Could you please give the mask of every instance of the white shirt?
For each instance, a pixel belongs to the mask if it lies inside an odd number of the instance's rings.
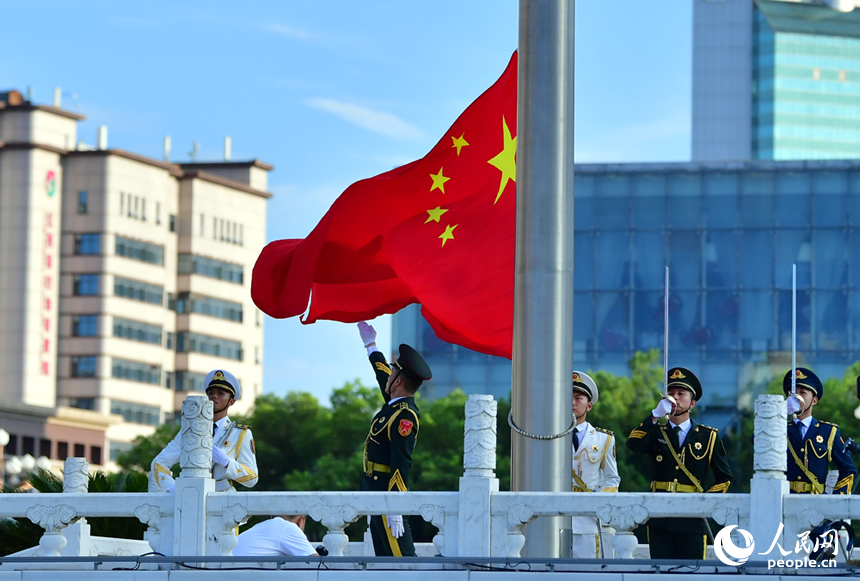
[[[689,419],[678,425],[680,429],[677,434],[679,442],[679,448],[683,446],[686,437],[691,427],[691,420]],[[671,429],[675,430],[674,429],[675,425],[670,422]]]
[[[213,435],[213,439],[216,438],[220,430],[222,430],[224,425],[229,421],[229,417],[225,416],[219,420],[214,422],[215,428]]]
[[[257,524],[239,535],[237,544],[233,551],[233,556],[276,556],[280,555],[293,556],[306,556],[315,554],[316,550],[308,541],[306,536],[299,526],[280,517],[275,517]]]
[[[806,418],[802,420],[795,420],[795,422],[798,426],[801,435],[801,439],[805,439],[805,436],[814,418],[811,415]]]

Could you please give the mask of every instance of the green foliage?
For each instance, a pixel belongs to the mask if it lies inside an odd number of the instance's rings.
[[[0,519],[0,556],[6,555],[37,546],[44,530],[26,518]],[[147,474],[137,471],[123,471],[116,473],[106,474],[100,471],[89,475],[88,486],[88,493],[147,492]],[[93,536],[100,536],[142,540],[146,526],[134,517],[112,518],[87,518]],[[29,481],[33,488],[40,493],[61,493],[63,489],[62,480],[55,474],[49,471],[40,470],[29,475]],[[1,493],[9,494],[16,493],[27,493],[20,489],[5,485]]]
[[[138,436],[133,442],[133,448],[120,454],[117,459],[117,463],[123,470],[148,472],[152,461],[178,433],[180,426],[177,422],[160,425],[151,436]]]

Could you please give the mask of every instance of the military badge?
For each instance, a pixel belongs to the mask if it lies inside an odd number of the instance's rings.
[[[702,446],[703,445],[699,442],[697,442],[694,444],[694,448],[697,450],[701,450]]]
[[[414,423],[408,420],[402,419],[399,424],[398,431],[402,437],[406,437],[411,433]]]
[[[592,445],[591,449],[592,449],[593,452],[598,452],[598,448],[599,449],[597,445]]]
[[[661,462],[663,459],[662,455],[657,455],[655,458],[657,462]]]
[[[817,443],[823,443],[823,437],[819,434],[820,435],[816,435],[815,439]]]
[[[687,377],[679,370],[681,369],[676,369],[669,378],[670,379],[683,379]]]

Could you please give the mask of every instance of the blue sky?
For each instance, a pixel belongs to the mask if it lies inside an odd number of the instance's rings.
[[[187,160],[195,139],[201,144],[197,160],[221,160],[224,135],[231,135],[234,160],[258,158],[276,167],[270,175],[267,239],[305,237],[338,195],[353,182],[424,156],[465,107],[499,77],[517,44],[518,2],[511,0],[431,0],[391,1],[353,0],[210,2],[199,1],[130,3],[89,0],[80,2],[0,0],[0,90],[33,86],[35,102],[50,104],[55,86],[63,87],[63,107],[85,114],[88,119],[79,125],[79,139],[94,144],[97,125],[108,125],[110,146],[161,159],[164,135],[172,136],[174,162]],[[576,157],[578,162],[688,161],[690,129],[692,1],[688,0],[577,0],[576,5]],[[332,389],[355,377],[372,386],[374,380],[354,325],[326,322],[305,326],[297,320],[266,320],[264,383],[266,392],[309,391],[325,402]],[[390,345],[390,321],[385,316],[374,322],[383,346]]]

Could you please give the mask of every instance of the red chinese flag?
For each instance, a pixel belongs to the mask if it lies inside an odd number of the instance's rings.
[[[517,56],[515,52],[501,78],[466,109],[436,146],[423,159],[351,185],[335,202],[314,230],[303,240],[278,240],[263,248],[253,271],[251,292],[255,305],[272,317],[285,318],[306,313],[303,323],[310,324],[319,319],[354,322],[396,312],[410,303],[421,302],[423,314],[440,339],[486,353],[511,358],[515,245],[515,221]]]

